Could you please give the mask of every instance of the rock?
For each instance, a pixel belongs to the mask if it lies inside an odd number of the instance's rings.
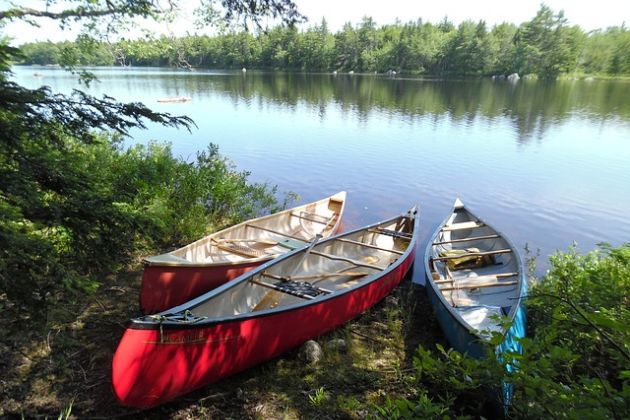
[[[492,76],[492,80],[505,80],[506,76],[502,74],[498,75],[494,75]]]
[[[520,79],[520,75],[519,77],[518,73],[513,73],[507,76],[507,80],[510,82],[515,82],[519,80]]]
[[[254,412],[259,415],[263,413],[265,413],[264,412],[266,408],[265,404],[261,403],[258,403],[253,409]]]
[[[594,81],[594,78],[589,76],[590,77],[587,77],[583,80],[585,81],[589,81],[587,82]]]
[[[343,339],[332,339],[334,340],[330,340],[327,344],[326,347],[331,350],[341,352],[345,352],[347,349],[346,341]]]
[[[354,73],[354,72],[352,69],[351,72],[350,70],[348,74],[353,75]]]
[[[399,301],[398,297],[390,295],[386,297],[385,302],[387,306],[397,306],[399,305]]]
[[[322,359],[323,355],[323,351],[320,345],[316,341],[312,340],[307,340],[301,347],[299,351],[298,357],[303,361],[309,364],[316,364]]]

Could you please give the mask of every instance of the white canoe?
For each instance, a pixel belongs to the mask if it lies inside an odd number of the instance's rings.
[[[144,258],[145,265],[140,295],[141,310],[145,313],[155,313],[186,302],[233,279],[265,262],[294,249],[299,248],[312,241],[316,236],[329,237],[338,231],[345,204],[346,192],[340,192],[324,199],[266,216],[250,220],[211,234],[195,242],[165,254]]]

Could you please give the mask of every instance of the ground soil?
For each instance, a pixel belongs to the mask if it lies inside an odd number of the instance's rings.
[[[17,313],[4,302],[0,320],[3,332],[0,341],[0,417],[57,417],[61,414],[81,418],[277,418],[363,418],[370,415],[370,407],[383,402],[387,396],[410,395],[413,391],[405,373],[411,371],[413,354],[419,345],[431,348],[444,341],[423,288],[406,279],[393,293],[370,310],[336,330],[316,340],[324,347],[324,359],[316,365],[308,365],[298,359],[296,350],[247,371],[201,389],[160,407],[145,411],[132,410],[119,405],[112,394],[110,379],[111,361],[127,320],[138,314],[138,295],[141,272],[136,270],[107,277],[98,291],[89,296],[64,297],[62,302],[49,309],[43,319],[27,312]],[[328,350],[325,343],[341,337],[347,342],[347,351]]]

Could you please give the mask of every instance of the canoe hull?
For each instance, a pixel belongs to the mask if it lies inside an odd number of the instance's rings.
[[[437,296],[435,290],[428,281],[427,294],[439,324],[450,345],[462,354],[466,354],[474,358],[480,359],[487,356],[487,350],[479,336],[473,334],[457,320],[457,318],[445,307]],[[497,353],[508,351],[521,352],[521,346],[516,339],[525,337],[526,331],[526,318],[525,309],[522,304],[518,308],[512,321],[512,325],[505,334],[504,340],[497,349]],[[522,295],[526,295],[524,290]]]
[[[182,304],[194,298],[214,289],[263,264],[274,258],[258,259],[254,262],[245,262],[233,264],[202,266],[184,266],[145,265],[143,273],[140,295],[140,311],[145,314],[154,314]],[[340,227],[330,234],[336,234]]]
[[[461,321],[442,294],[439,286],[434,282],[431,272],[432,244],[436,241],[441,229],[449,220],[448,216],[443,223],[439,226],[430,239],[425,253],[424,262],[426,276],[427,292],[430,301],[442,330],[451,346],[461,353],[479,359],[487,356],[487,349],[482,338]],[[521,298],[527,294],[527,281],[523,272],[523,263],[515,246],[503,235],[495,229],[487,225],[497,235],[503,239],[511,250],[517,260],[518,274],[520,284],[517,297],[514,301],[517,306],[515,311],[510,311],[509,320],[512,324],[510,328],[504,332],[504,341],[494,350],[498,357],[501,352],[509,351],[522,352],[522,348],[518,340],[526,336],[526,314]],[[458,208],[465,208],[462,202],[458,199],[455,204],[453,212]],[[484,221],[475,216],[480,223]]]
[[[336,216],[330,226],[322,232],[325,238],[340,232],[346,192],[339,192],[331,197],[244,222],[217,232],[169,253],[145,258],[140,294],[140,311],[145,314],[154,314],[184,303],[214,289],[282,254],[259,255],[253,258],[242,257],[237,260],[232,259],[216,261],[209,261],[206,257],[197,262],[191,257],[184,257],[183,253],[197,254],[191,247],[197,247],[206,250],[212,242],[212,238],[230,237],[231,232],[263,222],[285,217],[289,214],[308,222],[313,222],[309,217],[299,216],[299,212],[316,209],[328,205],[327,211],[332,211]],[[303,238],[304,245],[316,235],[315,234],[301,235],[297,239]],[[283,232],[271,233],[262,228],[261,232],[283,238]],[[323,222],[314,222],[320,229]],[[286,247],[283,252],[288,252],[291,248]],[[247,237],[241,231],[242,237]],[[289,238],[296,233],[290,233]]]
[[[143,274],[140,295],[140,310],[146,314],[157,313],[182,304],[197,296],[201,295],[222,285],[227,282],[257,267],[268,260],[249,262],[229,265],[199,266],[167,266],[149,265],[145,266]]]
[[[161,404],[179,396],[282,354],[308,340],[318,337],[360,314],[378,302],[395,288],[405,276],[414,260],[415,242],[414,247],[398,265],[385,273],[377,280],[355,290],[321,302],[251,318],[198,326],[189,325],[176,329],[127,329],[120,343],[113,360],[112,382],[115,394],[122,405],[147,408]]]
[[[480,338],[476,335],[471,334],[469,330],[459,322],[452,312],[448,310],[438,297],[431,283],[427,281],[428,287],[426,288],[428,297],[440,326],[451,347],[463,354],[467,354],[472,357],[477,358],[485,357],[486,351]]]

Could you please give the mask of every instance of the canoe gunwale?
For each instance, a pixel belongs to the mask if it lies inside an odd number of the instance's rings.
[[[200,305],[209,299],[243,282],[247,281],[256,274],[264,272],[269,267],[304,251],[304,247],[296,249],[263,264],[251,271],[196,298],[181,305],[154,315],[145,316],[151,320],[137,318],[129,320],[125,328],[133,329],[150,330],[173,329],[189,329],[206,328],[213,325],[240,322],[256,318],[271,316],[300,309],[309,306],[319,305],[344,296],[366,287],[386,276],[397,269],[415,253],[419,230],[419,211],[418,206],[414,206],[406,213],[338,235],[329,237],[318,242],[320,244],[334,241],[338,237],[342,237],[350,235],[388,223],[404,217],[411,218],[413,222],[412,238],[404,252],[396,261],[380,271],[367,276],[369,279],[351,287],[326,295],[320,296],[316,299],[292,304],[280,308],[276,308],[242,314],[206,319],[193,323],[181,323],[174,321],[164,320],[164,316],[188,310]]]
[[[478,330],[470,326],[442,293],[442,289],[435,282],[432,275],[431,265],[433,261],[433,255],[432,251],[438,236],[452,215],[457,211],[466,211],[479,222],[484,226],[493,230],[500,238],[506,242],[508,246],[512,251],[512,255],[516,257],[516,261],[518,269],[518,282],[519,290],[518,297],[514,298],[514,303],[511,305],[510,312],[506,315],[510,322],[513,322],[519,309],[522,305],[525,289],[527,284],[521,256],[517,249],[508,237],[503,234],[492,225],[488,224],[472,212],[458,199],[457,200],[451,211],[445,219],[439,225],[432,235],[425,250],[424,261],[425,275],[427,283],[434,293],[442,306],[446,309],[453,320],[457,321],[461,328],[465,329],[469,334],[483,341],[484,340],[480,335]],[[510,329],[504,327],[501,332],[505,336]]]
[[[241,265],[239,264],[248,263],[262,262],[277,258],[273,255],[269,253],[269,256],[264,256],[256,258],[243,258],[243,260],[233,261],[221,261],[205,263],[181,262],[154,262],[144,259],[143,261],[143,265],[149,267],[179,267],[184,268],[188,267],[193,268],[209,267],[230,266]]]

